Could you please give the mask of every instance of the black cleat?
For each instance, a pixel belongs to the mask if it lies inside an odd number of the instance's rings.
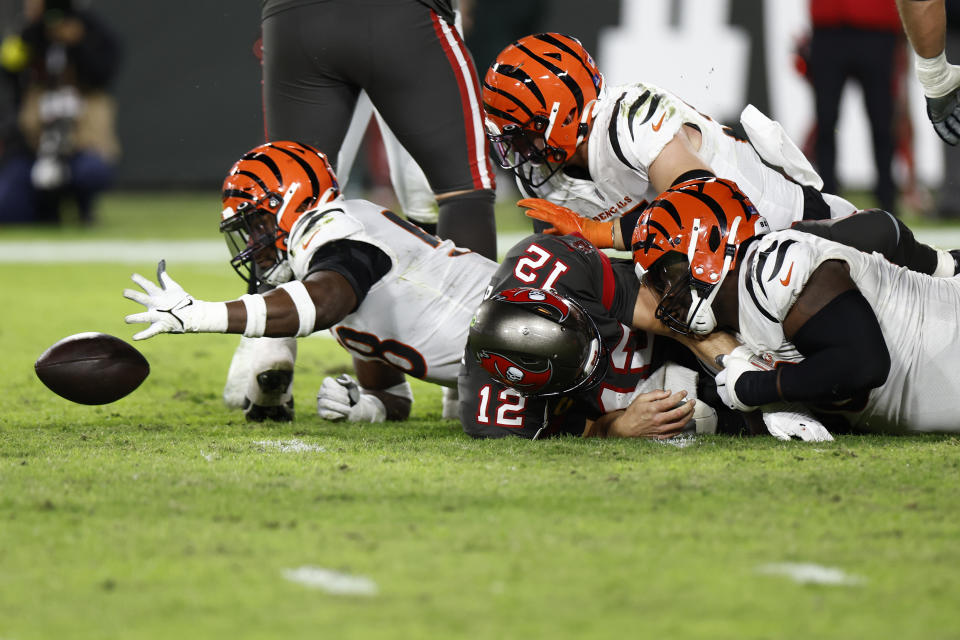
[[[285,370],[268,370],[257,375],[257,381],[260,388],[264,393],[280,393],[286,390],[290,384],[293,376],[293,372]]]
[[[245,399],[243,410],[244,410],[245,417],[248,422],[262,422],[266,421],[283,422],[289,422],[293,421],[295,416],[293,399],[282,405],[274,406],[266,406],[251,404],[249,399]]]

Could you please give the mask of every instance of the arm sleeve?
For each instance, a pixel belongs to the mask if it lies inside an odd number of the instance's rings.
[[[333,271],[343,276],[354,290],[357,300],[357,306],[360,305],[373,285],[389,272],[392,265],[390,259],[383,251],[371,244],[352,240],[341,240],[323,245],[312,256],[307,274],[319,271]]]
[[[773,371],[744,373],[737,382],[736,393],[744,403],[757,406],[780,400],[827,403],[839,408],[853,400],[860,400],[873,389],[884,384],[890,369],[890,356],[876,315],[863,295],[858,290],[850,290],[839,295],[805,323],[794,337],[793,343],[805,358],[799,363],[782,365]]]

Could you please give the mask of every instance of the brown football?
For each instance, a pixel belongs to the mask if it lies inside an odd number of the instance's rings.
[[[66,399],[79,404],[96,405],[111,403],[124,397],[133,391],[146,379],[150,370],[148,362],[138,350],[119,338],[104,333],[88,332],[67,336],[50,347],[35,361],[35,371],[39,379],[55,393]]]

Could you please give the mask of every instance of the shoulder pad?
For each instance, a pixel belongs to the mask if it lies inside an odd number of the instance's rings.
[[[759,304],[779,320],[783,320],[794,304],[805,286],[810,276],[820,263],[815,247],[808,240],[810,236],[799,232],[784,231],[768,234],[762,238],[749,266],[750,270],[748,284]]]
[[[352,237],[361,234],[364,228],[360,220],[348,213],[342,202],[338,202],[335,206],[308,212],[299,219],[293,229],[287,243],[289,257],[294,266],[294,272],[298,272],[297,265],[309,263],[310,256],[321,246],[327,243]]]

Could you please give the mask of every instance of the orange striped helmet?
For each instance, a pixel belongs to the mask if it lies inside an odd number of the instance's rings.
[[[295,222],[307,211],[334,199],[340,195],[338,181],[325,155],[311,146],[291,141],[276,141],[258,146],[247,152],[231,168],[223,183],[220,231],[224,234],[232,254],[231,264],[244,280],[250,282],[254,272],[259,280],[272,284],[279,284],[290,279],[292,274],[286,261],[286,240]]]
[[[732,181],[718,178],[689,180],[674,186],[663,193],[648,206],[634,231],[632,248],[636,271],[642,282],[662,297],[655,315],[669,328],[680,333],[707,334],[717,326],[711,305],[728,272],[735,267],[740,245],[748,239],[770,231],[767,222],[758,212],[747,196]]]
[[[594,103],[603,87],[603,78],[593,59],[577,39],[557,33],[543,33],[525,37],[515,42],[502,51],[488,70],[482,84],[487,133],[502,167],[511,170],[534,186],[540,186],[556,173],[574,153],[589,131]],[[520,168],[527,163],[539,167],[546,162],[553,164],[535,180],[533,166],[524,175]]]

